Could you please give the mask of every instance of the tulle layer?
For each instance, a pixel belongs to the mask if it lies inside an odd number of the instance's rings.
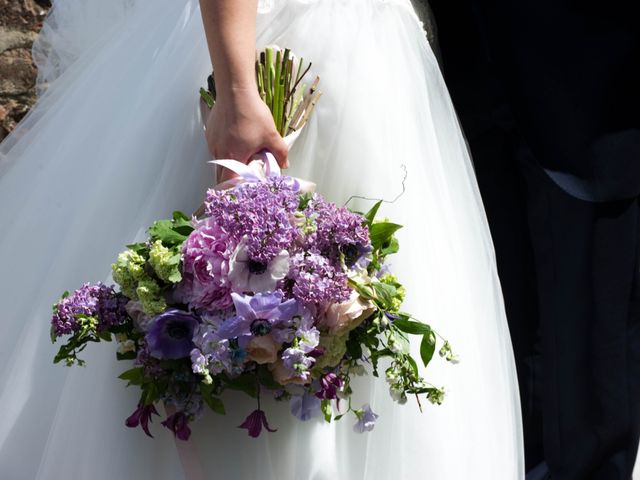
[[[230,395],[225,418],[209,413],[194,429],[194,443],[211,478],[257,479],[363,479],[414,478],[511,480],[524,477],[518,389],[490,235],[464,141],[435,59],[410,4],[404,1],[359,0],[283,1],[262,2],[258,25],[258,46],[277,43],[312,61],[324,92],[309,123],[290,152],[291,174],[314,181],[325,196],[341,205],[352,195],[392,200],[405,189],[398,201],[384,205],[380,213],[405,226],[400,232],[401,250],[391,266],[409,290],[405,307],[449,338],[462,361],[456,367],[435,359],[424,374],[448,393],[443,406],[424,405],[422,414],[413,400],[400,407],[390,399],[384,379],[358,378],[354,405],[369,403],[380,417],[373,433],[354,434],[351,417],[332,424],[294,420],[285,404],[265,403],[271,425],[279,430],[253,441],[237,427],[254,406],[247,398]],[[49,55],[68,59],[46,75],[49,89],[36,109],[0,149],[0,222],[5,228],[0,242],[3,312],[0,351],[0,473],[3,478],[177,479],[182,475],[170,434],[155,424],[155,441],[124,427],[123,420],[134,409],[137,398],[115,378],[124,367],[108,346],[87,350],[88,367],[70,370],[49,364],[55,350],[48,340],[47,323],[51,304],[62,290],[75,288],[85,281],[106,280],[110,263],[125,244],[142,237],[151,220],[168,216],[173,209],[195,210],[212,178],[198,112],[197,90],[207,76],[209,62],[196,0],[113,1],[114,25],[93,24],[93,0],[85,0],[84,17],[65,16],[61,6],[77,1],[58,0],[58,23],[77,35],[61,51],[49,40]],[[349,205],[365,210],[372,203],[358,198]]]

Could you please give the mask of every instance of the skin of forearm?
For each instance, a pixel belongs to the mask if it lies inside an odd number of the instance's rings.
[[[257,0],[200,0],[200,5],[208,47],[216,79],[216,89],[221,97],[232,96],[237,92],[249,89],[256,90],[255,69],[255,47]]]

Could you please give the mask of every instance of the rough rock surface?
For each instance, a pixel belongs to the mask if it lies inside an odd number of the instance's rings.
[[[49,0],[0,0],[0,142],[14,128],[16,124],[28,111],[35,101],[34,85],[36,77],[36,69],[33,64],[31,56],[31,47],[43,20],[50,6]]]

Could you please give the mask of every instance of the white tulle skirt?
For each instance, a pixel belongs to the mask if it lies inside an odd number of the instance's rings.
[[[405,188],[400,200],[383,206],[382,214],[405,226],[400,233],[401,250],[392,267],[409,290],[405,307],[449,339],[462,360],[458,366],[435,360],[423,374],[434,384],[446,387],[447,397],[442,406],[393,403],[383,378],[359,378],[354,404],[369,403],[380,417],[374,431],[365,435],[354,434],[349,416],[336,423],[300,422],[291,416],[285,404],[266,403],[266,409],[275,432],[253,440],[237,427],[254,405],[240,396],[228,396],[226,417],[207,414],[194,428],[193,443],[210,479],[313,480],[461,479],[511,480],[523,478],[523,460],[517,380],[490,235],[466,146],[432,50],[408,0],[274,0],[261,3],[258,21],[258,45],[277,43],[313,61],[313,71],[321,77],[322,97],[310,121],[290,153],[291,174],[314,181],[325,197],[342,204],[351,194],[392,200]],[[0,479],[180,479],[184,476],[171,433],[154,423],[155,440],[123,425],[137,403],[137,394],[115,377],[127,366],[115,359],[114,347],[102,345],[86,350],[87,367],[70,369],[50,363],[56,349],[47,338],[51,305],[63,290],[76,288],[84,281],[108,280],[111,263],[126,243],[145,237],[145,227],[175,210],[194,211],[213,180],[198,110],[198,92],[210,68],[197,0],[57,0],[36,49],[41,83],[49,87],[33,111],[0,147],[0,308]],[[352,206],[366,209],[371,202],[357,200]]]

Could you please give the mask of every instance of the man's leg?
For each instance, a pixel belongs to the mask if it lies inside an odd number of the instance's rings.
[[[537,165],[525,148],[521,152],[523,171],[528,187],[529,222],[536,263],[538,283],[542,361],[541,365],[543,389],[542,401],[545,456],[553,479],[630,480],[630,467],[637,443],[637,434],[638,336],[638,317],[634,305],[637,301],[638,223],[638,200],[601,204],[580,201],[559,188]]]

